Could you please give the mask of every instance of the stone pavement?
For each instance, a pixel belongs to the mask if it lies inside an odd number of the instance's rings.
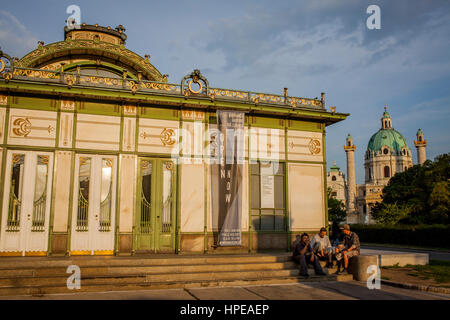
[[[293,284],[275,285],[263,285],[232,287],[221,287],[177,289],[126,291],[62,294],[45,295],[40,297],[30,296],[18,296],[0,297],[0,299],[9,300],[23,299],[26,300],[356,300],[446,300],[450,300],[450,295],[426,292],[397,288],[385,285],[382,285],[380,290],[369,290],[364,283],[355,281],[341,282],[328,281],[330,282],[306,282]]]

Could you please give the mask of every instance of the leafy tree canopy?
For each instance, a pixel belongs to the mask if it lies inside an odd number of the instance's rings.
[[[328,220],[334,222],[338,223],[338,224],[346,219],[347,214],[345,209],[345,205],[342,201],[335,198],[332,194],[332,189],[328,187]]]
[[[395,174],[384,189],[382,197],[383,201],[375,206],[372,211],[372,216],[379,222],[383,223],[420,224],[430,224],[437,223],[450,224],[450,152],[436,157],[434,161],[427,160],[423,165],[416,165],[407,169],[406,171]]]

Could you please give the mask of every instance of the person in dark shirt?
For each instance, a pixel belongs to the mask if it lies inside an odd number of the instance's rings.
[[[342,252],[344,260],[344,270],[347,270],[348,268],[349,259],[360,254],[360,243],[358,235],[354,232],[350,231],[350,227],[347,223],[343,228],[344,236],[344,246]]]
[[[316,275],[327,275],[323,271],[318,259],[315,255],[313,250],[311,246],[308,234],[302,234],[300,242],[296,246],[293,253],[293,259],[295,262],[300,264],[300,275],[305,277],[309,277],[307,266],[308,264],[312,264],[314,268]]]

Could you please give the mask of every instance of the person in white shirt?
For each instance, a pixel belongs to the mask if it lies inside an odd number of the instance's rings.
[[[332,265],[333,250],[332,249],[331,243],[327,234],[327,232],[326,228],[321,228],[319,233],[314,235],[311,241],[311,246],[316,255],[319,259],[323,261],[327,261],[327,263],[326,267],[331,267]]]

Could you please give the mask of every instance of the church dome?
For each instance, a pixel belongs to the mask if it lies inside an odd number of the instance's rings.
[[[398,156],[411,156],[411,152],[407,144],[405,139],[402,134],[401,134],[392,127],[392,119],[390,115],[387,111],[387,107],[385,104],[383,115],[381,119],[381,129],[372,136],[369,141],[366,153],[366,159],[370,158],[372,154],[373,155],[388,155],[390,154]]]
[[[370,138],[368,145],[367,150],[375,153],[376,154],[380,152],[385,154],[392,153],[396,155],[403,155],[403,150],[407,150],[410,156],[410,150],[403,135],[394,129],[390,129],[381,129]],[[387,147],[389,151],[384,151]]]

